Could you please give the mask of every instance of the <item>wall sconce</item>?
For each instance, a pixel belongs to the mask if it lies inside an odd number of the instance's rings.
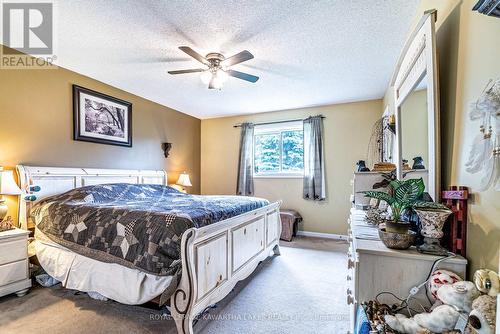
[[[170,151],[172,147],[172,143],[162,143],[162,149],[164,152],[165,159],[166,158],[168,158],[169,154]]]

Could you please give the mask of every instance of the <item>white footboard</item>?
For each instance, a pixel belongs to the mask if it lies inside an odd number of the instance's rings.
[[[245,279],[254,271],[258,264],[273,253],[279,256],[279,239],[281,232],[281,225],[279,213],[280,201],[264,207],[202,228],[191,228],[183,234],[181,245],[182,259],[182,276],[179,286],[171,298],[171,311],[177,325],[178,333],[193,334],[193,321],[195,317],[209,306],[219,301],[229,294],[238,281]]]

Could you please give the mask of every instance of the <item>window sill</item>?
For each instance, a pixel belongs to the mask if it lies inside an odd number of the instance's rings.
[[[292,174],[288,175],[284,174],[272,174],[268,175],[254,175],[254,179],[302,179],[304,175],[300,174]]]

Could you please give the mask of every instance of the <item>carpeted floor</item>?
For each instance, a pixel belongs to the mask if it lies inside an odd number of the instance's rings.
[[[219,334],[232,333],[285,333],[289,334],[300,333],[346,333],[348,326],[348,310],[345,302],[346,280],[346,243],[329,240],[299,237],[292,243],[282,242],[282,256],[270,258],[263,262],[249,278],[239,283],[232,293],[202,317],[195,326],[195,333],[215,333]],[[0,334],[43,333],[66,334],[81,333],[176,333],[175,324],[159,310],[142,306],[129,306],[110,301],[103,302],[90,299],[86,294],[64,289],[58,285],[51,288],[34,287],[27,296],[19,298],[13,295],[0,298]]]

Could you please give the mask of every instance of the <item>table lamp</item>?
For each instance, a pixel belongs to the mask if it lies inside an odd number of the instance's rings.
[[[176,183],[176,184],[181,186],[182,187],[182,191],[186,192],[186,189],[183,187],[191,187],[192,185],[189,176],[189,174],[185,172],[184,172],[180,174],[177,182]]]
[[[0,168],[0,221],[2,221],[5,217],[7,215],[8,207],[5,203],[5,201],[1,195],[21,195],[21,189],[17,185],[14,179],[13,172],[11,171],[5,171]]]

